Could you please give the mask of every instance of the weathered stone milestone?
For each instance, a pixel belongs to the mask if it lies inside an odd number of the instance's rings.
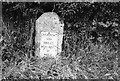
[[[44,13],[42,16],[37,19],[36,24],[36,32],[37,30],[36,37],[36,41],[38,45],[39,43],[39,45],[36,51],[38,52],[36,52],[39,57],[45,57],[47,56],[52,57],[56,57],[56,55],[62,51],[62,46],[63,32],[63,28],[64,24],[60,22],[58,17],[55,13],[51,12],[47,12],[49,13]]]

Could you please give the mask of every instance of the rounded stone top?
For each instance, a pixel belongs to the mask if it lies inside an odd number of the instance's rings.
[[[58,15],[53,12],[48,12],[43,14],[36,20],[36,25],[37,31],[39,28],[39,31],[42,31],[47,32],[45,31],[49,32],[47,31],[51,32],[55,32],[59,34],[62,34],[63,32],[63,28],[64,24],[59,21],[59,17],[57,16]]]

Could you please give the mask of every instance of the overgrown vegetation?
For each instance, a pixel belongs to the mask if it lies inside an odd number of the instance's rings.
[[[35,35],[35,21],[43,11],[47,4],[50,6],[50,3],[40,3],[41,4],[36,3],[3,3],[3,5],[2,28],[0,28],[1,38],[0,43],[0,47],[2,54],[1,56],[3,65],[2,70],[3,78],[24,79],[51,79],[49,78],[56,79],[98,79],[102,78],[107,79],[112,77],[114,79],[120,79],[118,64],[118,47],[119,35],[118,31],[120,26],[119,21],[119,15],[118,15],[120,12],[116,11],[115,7],[119,7],[119,4],[114,5],[114,3],[108,4],[106,3],[102,4],[96,3],[89,5],[91,4],[82,4],[82,5],[79,3],[75,6],[68,8],[66,8],[70,4],[66,5],[63,3],[59,4],[59,6],[57,2],[56,4],[61,8],[63,4],[63,10],[59,11],[59,9],[55,8],[55,10],[57,14],[61,14],[60,17],[62,17],[65,22],[65,26],[63,42],[61,56],[60,60],[55,61],[52,59],[44,58],[44,60],[41,60],[36,57],[34,53],[35,49],[35,43],[34,39]],[[72,13],[67,13],[73,8],[76,12]],[[65,6],[66,10],[66,12],[64,12],[64,8]],[[111,6],[108,9],[107,6]],[[35,5],[36,4],[36,6],[32,6]],[[107,5],[106,7],[104,6]],[[88,11],[85,10],[87,9]],[[107,12],[109,11],[110,13]]]

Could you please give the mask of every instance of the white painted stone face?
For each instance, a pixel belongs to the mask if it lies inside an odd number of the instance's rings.
[[[38,45],[39,43],[37,50],[36,49],[37,56],[42,57],[50,56],[51,57],[56,57],[56,55],[62,51],[62,46],[63,34],[63,30],[64,24],[60,22],[58,17],[55,13],[47,12],[49,13],[45,13],[40,17],[36,20],[36,41]]]

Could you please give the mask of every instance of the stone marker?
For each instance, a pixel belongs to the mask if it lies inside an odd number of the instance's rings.
[[[59,17],[57,16],[58,15],[52,12],[48,12],[43,14],[36,20],[36,44],[38,44],[36,52],[37,56],[42,57],[51,57],[56,58],[57,55],[62,51],[62,47],[63,33],[63,29],[64,25],[63,23],[59,21]]]

